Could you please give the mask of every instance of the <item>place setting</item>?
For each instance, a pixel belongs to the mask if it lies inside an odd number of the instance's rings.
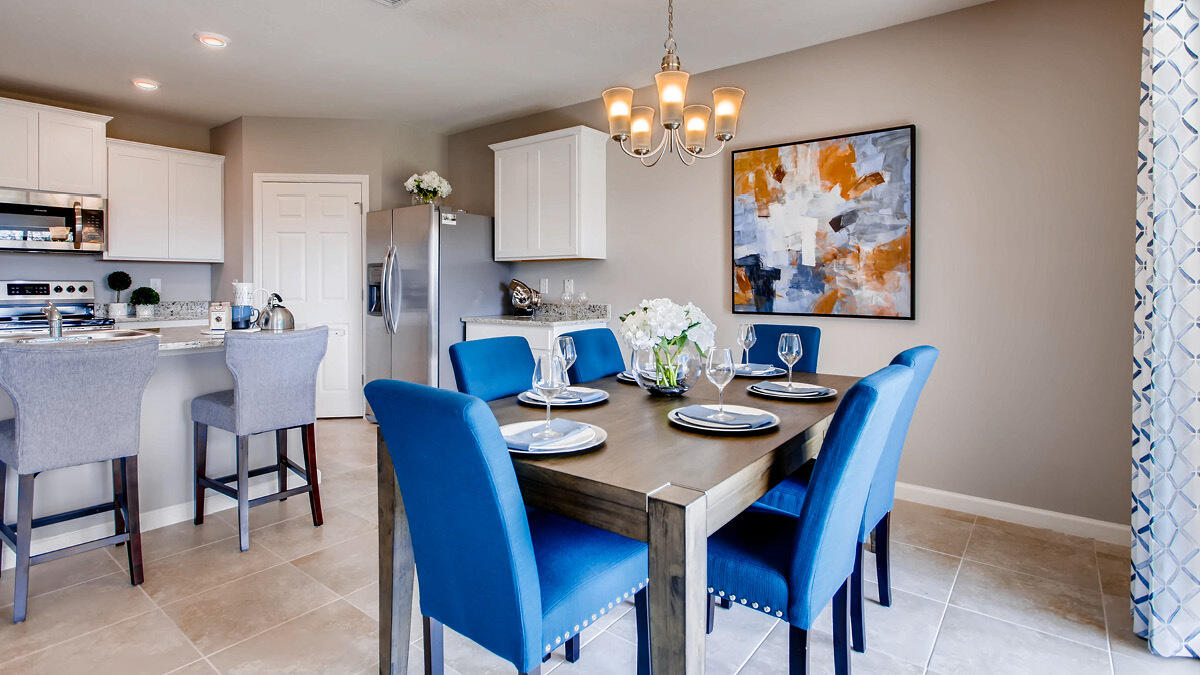
[[[607,438],[607,432],[599,426],[563,418],[552,418],[552,408],[556,406],[582,406],[591,405],[607,399],[607,392],[582,387],[568,388],[567,363],[562,351],[557,350],[549,354],[539,356],[535,361],[531,390],[518,394],[518,400],[528,405],[536,403],[545,406],[547,417],[543,420],[524,421],[504,425],[500,429],[509,450],[513,454],[525,456],[561,455],[589,451],[602,445]],[[601,397],[593,399],[593,392],[600,393]]]
[[[609,393],[599,389],[577,386],[570,386],[568,375],[566,388],[548,400],[535,387],[517,394],[518,402],[531,406],[542,406],[548,403],[552,407],[586,407],[609,400]],[[565,370],[569,371],[577,356],[576,348],[572,336],[560,336],[556,342],[557,349],[565,364]]]
[[[771,412],[747,406],[727,405],[723,403],[723,389],[733,380],[736,370],[730,348],[714,348],[709,351],[705,372],[706,378],[718,389],[718,405],[695,404],[672,409],[666,416],[671,423],[691,430],[708,433],[739,434],[764,432],[778,427],[781,418]]]
[[[753,363],[749,361],[749,350],[757,341],[754,324],[742,324],[739,328],[737,343],[742,348],[742,361],[736,365],[733,376],[748,378],[768,378],[782,375],[787,371],[772,364]]]

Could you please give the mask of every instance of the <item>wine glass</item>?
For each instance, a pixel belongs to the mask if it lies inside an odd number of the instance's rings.
[[[570,384],[569,379],[569,369],[576,360],[577,356],[576,347],[572,337],[563,335],[557,339],[556,347],[559,355],[563,358],[568,374],[568,385]]]
[[[803,350],[799,334],[794,333],[783,333],[780,337],[777,350],[778,356],[788,367],[788,378],[787,387],[789,390],[793,389],[792,376],[792,370],[796,362],[798,362],[803,353]]]
[[[544,427],[533,434],[533,438],[539,440],[546,440],[559,437],[563,434],[551,428],[551,400],[567,388],[567,380],[565,363],[561,355],[553,353],[538,356],[536,360],[532,380],[532,388],[546,400],[546,421]]]
[[[711,383],[718,388],[719,398],[718,413],[709,419],[720,422],[727,422],[735,418],[724,411],[723,402],[723,390],[734,377],[734,362],[731,349],[727,348],[712,348],[709,353],[707,361],[706,376]]]
[[[743,349],[743,361],[748,364],[748,350],[757,342],[754,325],[748,323],[740,325],[739,334],[737,340],[738,345]]]

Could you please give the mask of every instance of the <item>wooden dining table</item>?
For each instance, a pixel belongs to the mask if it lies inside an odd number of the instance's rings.
[[[707,595],[707,537],[730,521],[801,464],[815,456],[840,398],[860,377],[802,373],[795,380],[836,388],[839,396],[821,401],[785,401],[754,396],[745,389],[753,380],[738,377],[725,389],[726,404],[751,406],[775,413],[782,421],[776,428],[749,434],[708,433],[690,430],[667,421],[669,410],[695,403],[716,403],[716,390],[703,381],[682,399],[653,398],[637,386],[618,381],[615,376],[585,384],[610,393],[607,402],[588,407],[554,409],[555,416],[597,425],[607,430],[607,441],[595,450],[579,454],[539,458],[513,455],[513,463],[526,504],[647,543],[652,667],[655,675],[700,674],[704,672]],[[380,433],[378,445],[380,536],[380,673],[407,673],[414,569],[406,518],[389,455]],[[500,425],[544,418],[545,408],[523,405],[512,396],[489,403]]]

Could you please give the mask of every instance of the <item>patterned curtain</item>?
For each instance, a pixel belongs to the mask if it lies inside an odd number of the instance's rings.
[[[1158,655],[1200,657],[1200,305],[1200,41],[1200,0],[1145,0],[1138,156],[1133,388],[1132,499],[1132,567],[1131,598],[1135,633],[1149,641],[1150,650]]]

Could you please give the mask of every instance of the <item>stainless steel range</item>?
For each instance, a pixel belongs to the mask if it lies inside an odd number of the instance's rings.
[[[42,309],[52,302],[62,315],[62,328],[74,330],[96,330],[110,328],[115,322],[110,318],[96,318],[95,313],[95,302],[94,281],[45,281],[11,280],[0,282],[0,332],[49,332],[50,324]]]

